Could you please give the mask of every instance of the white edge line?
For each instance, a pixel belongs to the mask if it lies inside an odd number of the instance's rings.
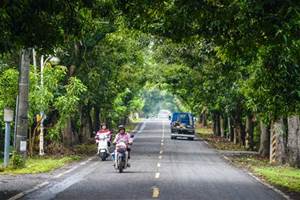
[[[49,184],[49,183],[50,182],[46,181],[42,183],[37,185],[34,187],[23,192],[19,193],[8,199],[9,200],[16,200],[21,198],[27,194],[28,194],[35,191],[36,190],[37,190]],[[74,167],[66,171],[55,176],[54,177],[54,178],[58,178],[72,171],[73,171],[78,168],[79,165],[84,165],[91,161],[94,158],[89,158],[89,159],[80,163]]]
[[[34,187],[30,189],[20,193],[8,199],[9,200],[16,200],[21,198],[25,196],[25,195],[35,191],[49,184],[49,183],[50,182],[46,181],[42,183],[37,185]]]
[[[16,200],[22,198],[24,195],[24,193],[22,192],[8,199],[9,200]]]
[[[282,192],[282,191],[267,183],[263,181],[252,173],[248,171],[246,171],[247,173],[257,181],[264,185],[270,189],[271,189],[276,192],[282,196],[286,199],[288,200],[292,200],[292,198],[291,198],[286,194]]]
[[[64,175],[73,171],[79,167],[77,166],[75,167],[74,167],[66,171],[55,176],[54,177],[54,178],[58,178]]]
[[[253,178],[257,181],[270,189],[271,189],[275,192],[279,194],[283,197],[288,200],[293,200],[292,198],[280,190],[273,186],[263,181],[258,177],[249,171],[245,169],[242,171],[244,171]],[[224,159],[230,162],[232,162],[227,156],[223,155]]]

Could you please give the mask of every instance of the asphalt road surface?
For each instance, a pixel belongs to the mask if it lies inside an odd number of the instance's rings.
[[[98,159],[91,160],[88,164],[80,166],[68,174],[61,177],[54,178],[48,185],[25,196],[23,199],[57,199],[61,200],[92,199],[98,200],[103,199],[126,199],[130,200],[134,199],[141,200],[145,199],[178,200],[188,199],[203,200],[268,200],[283,199],[282,196],[265,186],[243,171],[232,166],[222,159],[220,155],[215,151],[207,146],[204,142],[197,139],[195,141],[181,140],[170,140],[169,121],[149,120],[144,123],[141,129],[136,135],[132,149],[131,167],[126,169],[123,174],[118,173],[112,166],[112,161],[107,161],[103,162]]]

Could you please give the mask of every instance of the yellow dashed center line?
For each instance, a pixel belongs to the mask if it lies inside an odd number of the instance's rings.
[[[158,158],[160,161],[162,158],[163,151],[164,141],[164,123],[162,123],[162,129],[163,129],[161,141],[161,148],[159,154],[160,154]],[[152,189],[152,198],[159,198],[160,192],[159,188],[156,186],[155,185]],[[161,166],[161,165],[158,161],[157,166],[157,172],[155,174],[155,179],[159,179],[160,178],[160,174],[159,169]]]
[[[158,198],[160,193],[160,191],[158,187],[153,187],[152,192],[152,198]]]

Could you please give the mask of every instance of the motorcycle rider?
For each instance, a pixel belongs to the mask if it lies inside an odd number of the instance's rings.
[[[130,150],[131,152],[130,146],[132,143],[133,142],[130,134],[126,132],[125,127],[122,125],[121,125],[117,128],[119,128],[118,134],[116,136],[113,142],[113,144],[117,144],[119,141],[123,141],[125,142],[127,146],[128,156],[128,161],[130,158]]]
[[[99,141],[99,139],[98,139],[101,134],[103,134],[107,135],[109,139],[108,142],[108,146],[112,145],[111,144],[111,141],[112,135],[111,131],[108,129],[107,128],[105,123],[102,123],[101,125],[101,129],[97,131],[95,138],[96,139],[96,143],[100,142]]]

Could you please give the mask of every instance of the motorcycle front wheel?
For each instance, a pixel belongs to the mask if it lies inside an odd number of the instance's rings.
[[[124,169],[125,165],[124,161],[120,161],[118,167],[119,173],[122,173]]]
[[[106,159],[106,153],[100,153],[99,157],[100,157],[102,161],[105,161]]]

